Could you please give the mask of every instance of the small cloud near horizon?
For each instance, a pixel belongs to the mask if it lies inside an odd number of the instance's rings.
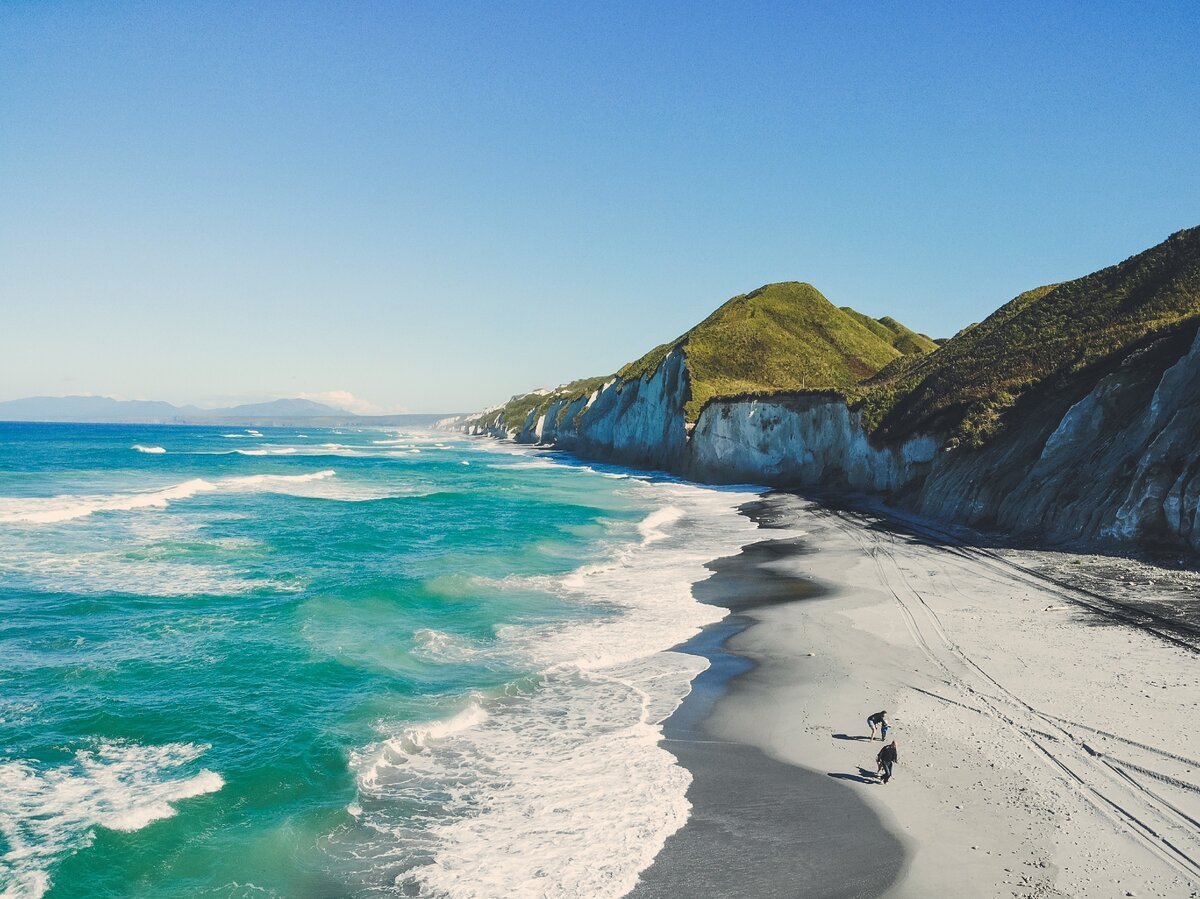
[[[396,408],[386,408],[356,396],[352,392],[345,390],[330,390],[319,392],[303,392],[299,394],[300,398],[322,403],[349,411],[358,414],[367,415],[398,414],[407,410]]]

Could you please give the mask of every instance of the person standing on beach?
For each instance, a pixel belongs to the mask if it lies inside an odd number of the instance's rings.
[[[886,730],[888,726],[886,722],[886,711],[882,711],[873,714],[866,719],[870,730],[870,739],[873,740],[875,735],[876,729],[882,727],[883,729],[883,738],[886,739]]]
[[[898,752],[895,740],[883,747],[877,755],[877,771],[882,773],[881,782],[885,784],[890,780],[892,774],[892,767],[898,760]]]

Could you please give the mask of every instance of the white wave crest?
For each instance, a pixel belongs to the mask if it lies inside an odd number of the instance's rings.
[[[487,467],[498,470],[518,470],[541,469],[560,469],[564,466],[549,460],[541,458],[534,458],[519,462],[497,463],[490,463]]]
[[[62,495],[50,497],[0,497],[0,523],[20,523],[41,524],[62,522],[88,516],[98,512],[163,509],[173,502],[190,498],[199,494],[220,491],[248,491],[286,492],[295,485],[335,476],[333,469],[301,475],[259,475],[227,478],[214,481],[198,478],[155,490],[101,495]]]
[[[430,628],[423,628],[413,632],[413,638],[418,654],[431,661],[444,662],[448,661],[459,662],[470,660],[478,656],[481,651],[480,647],[465,638]]]
[[[389,446],[360,446],[325,443],[327,444],[289,446],[276,444],[265,444],[253,449],[209,450],[191,450],[180,455],[227,455],[234,454],[253,457],[279,456],[330,457],[368,458],[397,458],[402,456],[420,452],[420,449]]]
[[[235,564],[217,563],[200,563],[176,560],[132,559],[124,550],[63,553],[38,549],[24,552],[8,551],[0,559],[0,577],[22,588],[55,592],[67,591],[84,595],[99,595],[128,592],[133,588],[141,596],[185,596],[198,594],[232,596],[264,589],[280,592],[296,592],[303,589],[305,583],[299,579],[285,580],[249,576]]]
[[[131,448],[141,453],[152,454],[166,454],[166,449],[160,446],[134,444]]]
[[[661,731],[648,714],[647,697],[632,668],[601,676],[562,667],[545,676],[537,689],[496,703],[494,714],[470,707],[439,730],[415,728],[375,746],[354,761],[359,772],[357,805],[361,821],[378,834],[379,850],[412,850],[433,840],[434,851],[397,883],[401,890],[479,899],[508,895],[615,897],[627,893],[670,835],[685,823],[690,806],[685,796],[691,777],[659,743]],[[677,676],[684,684],[703,666],[695,657],[678,656]]]
[[[683,517],[684,511],[676,506],[667,506],[650,513],[637,527],[643,538],[643,544],[649,544],[665,539],[670,536],[662,527],[679,520]]]
[[[36,899],[50,889],[50,869],[62,859],[89,845],[97,828],[135,832],[154,821],[176,815],[175,802],[220,790],[224,783],[220,775],[206,769],[189,776],[174,776],[178,768],[196,759],[210,747],[184,743],[147,746],[124,742],[101,742],[97,748],[77,750],[72,762],[48,769],[29,761],[0,762],[0,832],[8,849],[0,858],[0,896]]]
[[[297,453],[297,449],[293,447],[287,447],[273,446],[259,449],[247,450],[234,450],[233,453],[248,456],[291,455]]]
[[[429,748],[432,743],[477,726],[487,720],[488,714],[477,701],[472,701],[469,705],[448,719],[428,721],[405,728],[399,735],[387,739],[370,749],[367,754],[357,758],[360,784],[369,790],[377,787],[384,772],[404,763],[404,760]]]

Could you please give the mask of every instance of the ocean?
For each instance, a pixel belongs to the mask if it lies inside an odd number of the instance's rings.
[[[678,705],[705,661],[672,649],[724,614],[691,596],[707,562],[748,543],[754,525],[732,510],[751,496],[574,461],[570,457],[434,431],[0,423],[0,897],[29,897],[620,896],[688,815],[688,774],[662,746],[660,724]]]

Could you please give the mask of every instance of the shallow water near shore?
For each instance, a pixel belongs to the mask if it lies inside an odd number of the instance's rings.
[[[748,495],[641,477],[433,432],[3,424],[0,438],[0,896],[237,896],[492,895],[524,885],[555,883],[560,895],[620,895],[686,818],[689,775],[659,744],[660,724],[676,706],[705,661],[669,650],[724,614],[691,596],[705,561],[736,550],[753,526],[731,510]]]

